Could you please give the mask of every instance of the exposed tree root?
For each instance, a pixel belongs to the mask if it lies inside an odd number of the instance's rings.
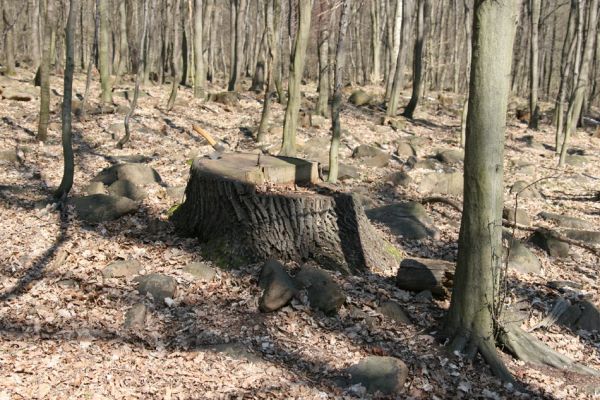
[[[538,230],[546,231],[551,233],[553,238],[557,240],[586,250],[599,257],[600,257],[600,249],[594,246],[581,241],[575,240],[567,237],[556,231],[538,226],[527,226],[516,223],[503,218],[503,226],[514,228],[530,232],[534,232]],[[431,196],[420,199],[420,203],[424,204],[433,203],[440,203],[448,205],[462,213],[462,207],[457,201],[439,196]]]
[[[502,328],[498,340],[511,353],[517,358],[523,361],[539,365],[544,365],[559,369],[587,375],[600,376],[600,371],[579,364],[570,358],[555,351],[533,336],[515,325],[508,324]]]

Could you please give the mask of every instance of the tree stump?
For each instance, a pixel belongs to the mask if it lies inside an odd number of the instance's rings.
[[[382,270],[397,267],[401,253],[382,238],[369,222],[360,203],[353,195],[334,191],[319,185],[316,164],[301,159],[252,154],[235,153],[223,155],[220,159],[199,158],[194,160],[184,202],[173,214],[172,219],[179,233],[190,236],[195,236],[200,240],[203,255],[222,266],[234,267],[274,258],[285,262],[289,261],[302,262],[312,260],[326,268],[353,274],[367,269]]]

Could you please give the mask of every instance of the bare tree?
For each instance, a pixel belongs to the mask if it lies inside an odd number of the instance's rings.
[[[170,96],[167,105],[167,110],[171,111],[175,103],[179,86],[181,79],[181,47],[180,43],[181,31],[180,27],[181,23],[180,18],[180,0],[174,0],[172,11],[173,20],[172,24],[173,46],[171,64],[172,87]]]
[[[109,25],[108,4],[108,0],[99,0],[98,4],[100,17],[99,38],[99,42],[98,61],[100,73],[101,87],[101,96],[103,103],[112,103],[112,85],[110,79],[109,68],[110,64],[109,53]]]
[[[413,85],[411,98],[403,113],[403,116],[412,119],[422,92],[423,79],[423,54],[426,35],[427,37],[427,23],[426,18],[429,14],[429,0],[418,0],[417,31],[417,36],[415,42],[413,61]]]
[[[539,76],[539,27],[541,7],[541,0],[529,0],[529,11],[531,28],[530,47],[530,86],[529,107],[530,113],[529,128],[537,130],[539,123],[538,90],[540,77]]]
[[[206,79],[204,64],[204,59],[203,52],[204,54],[203,37],[203,17],[202,13],[203,9],[203,0],[194,0],[194,23],[193,25],[194,37],[193,41],[194,45],[194,96],[197,98],[204,98],[205,94],[205,77]]]
[[[50,50],[51,30],[50,20],[52,17],[52,2],[47,0],[40,0],[40,13],[43,23],[43,42],[41,63],[39,68],[40,76],[40,108],[37,134],[36,139],[43,142],[47,140],[47,132],[49,119],[50,105],[50,72],[51,54]]]

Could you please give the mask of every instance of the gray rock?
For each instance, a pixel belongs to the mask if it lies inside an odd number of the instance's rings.
[[[391,182],[394,186],[398,186],[407,187],[412,181],[412,179],[406,172],[402,171],[398,171],[391,174],[386,177],[386,182]]]
[[[152,168],[146,165],[137,163],[125,163],[111,166],[104,169],[91,181],[96,182],[101,182],[106,185],[110,185],[118,180],[128,180],[136,185],[144,185],[161,182],[160,175]]]
[[[118,122],[117,123],[113,123],[108,126],[108,131],[113,134],[113,138],[116,135],[123,135],[125,132],[124,122]]]
[[[362,164],[369,167],[376,168],[382,168],[388,165],[391,158],[390,154],[386,153],[382,153],[382,154],[372,157],[367,157],[362,159]]]
[[[447,294],[448,279],[454,274],[455,267],[454,263],[448,261],[437,259],[413,258],[414,259],[406,258],[401,261],[396,277],[396,286],[401,289],[413,292],[417,292],[428,291],[437,297],[444,298]]]
[[[285,269],[282,264],[274,260],[268,260],[263,267],[259,279],[259,285],[264,291],[259,301],[259,310],[262,312],[270,312],[275,311],[287,305],[297,292],[296,285]]]
[[[378,156],[382,154],[386,154],[384,151],[377,147],[363,144],[358,146],[353,150],[352,157],[359,159]]]
[[[206,281],[210,281],[214,279],[216,275],[216,270],[207,264],[203,262],[192,262],[185,266],[182,270],[186,273],[191,274],[195,278],[199,280]]]
[[[148,157],[143,155],[112,155],[114,156],[110,156],[110,161],[111,160],[118,163],[145,163],[150,161],[152,157]]]
[[[377,309],[378,312],[393,321],[398,322],[404,324],[408,324],[412,323],[402,308],[397,302],[393,301],[386,301],[381,304]]]
[[[413,169],[437,170],[441,168],[441,165],[438,160],[431,158],[422,159],[418,159],[415,157],[410,157],[407,162],[407,166]]]
[[[311,115],[311,126],[317,128],[323,128],[327,126],[328,122],[328,121],[325,117],[318,115],[315,114]]]
[[[399,235],[409,239],[422,239],[428,237],[439,238],[439,232],[435,227],[432,220],[427,214],[426,209],[419,203],[411,202],[393,204],[365,211],[368,217],[372,220],[386,225],[395,235]]]
[[[398,156],[404,159],[407,159],[412,156],[416,156],[417,154],[414,147],[409,143],[405,142],[402,142],[398,143],[396,152]]]
[[[558,323],[574,331],[583,330],[590,332],[600,332],[600,312],[594,304],[586,300],[584,300],[571,305],[561,316],[558,321]]]
[[[600,244],[600,231],[580,230],[566,230],[564,233],[568,238],[579,241],[594,245],[596,244]]]
[[[537,256],[530,251],[524,244],[517,240],[515,239],[510,241],[510,245],[508,261],[508,267],[518,272],[526,274],[530,273],[537,274],[541,274],[541,263]]]
[[[219,353],[236,360],[243,361],[247,361],[253,363],[258,363],[263,360],[259,356],[247,349],[247,348],[244,344],[236,342],[231,342],[229,343],[224,343],[206,346],[204,347],[208,350]]]
[[[183,198],[185,194],[186,187],[184,186],[171,186],[166,189],[166,192],[169,197],[175,200],[181,201]]]
[[[135,278],[134,280],[138,285],[138,292],[143,295],[150,293],[157,304],[163,304],[166,297],[173,299],[175,297],[177,290],[177,284],[174,278],[161,274],[150,274]]]
[[[530,219],[526,211],[520,208],[519,207],[516,211],[514,207],[504,207],[502,215],[504,219],[507,219],[508,221],[522,225],[529,226],[531,223]]]
[[[338,180],[357,179],[361,176],[360,175],[359,170],[355,167],[347,164],[339,163],[338,168]],[[329,165],[323,167],[323,172],[328,178],[329,169]]]
[[[360,384],[366,388],[369,393],[373,393],[380,392],[385,395],[398,395],[403,391],[403,387],[408,375],[408,368],[401,360],[392,357],[374,356],[368,356],[355,365],[349,368],[348,372],[350,373],[352,384]]]
[[[28,102],[32,100],[38,96],[36,88],[26,87],[17,88],[9,87],[5,87],[1,92],[2,97],[7,100],[20,101]]]
[[[128,198],[101,194],[95,194],[93,195],[76,197],[71,200],[76,212],[81,219],[85,221],[95,223],[104,222],[116,219],[126,214],[131,213],[137,210],[138,204],[134,201]]]
[[[121,196],[129,198],[135,201],[139,201],[142,200],[148,196],[147,191],[128,180],[119,179],[112,184],[108,187],[108,192],[110,195]]]
[[[136,260],[122,260],[118,261],[115,261],[106,266],[102,271],[103,278],[129,278],[133,276],[138,274],[143,268],[140,263]]]
[[[328,163],[329,157],[329,152],[330,138],[326,137],[315,137],[308,140],[301,146],[300,145],[302,151],[306,156],[309,159],[322,162],[324,163]]]
[[[238,92],[228,91],[226,92],[213,93],[209,95],[209,101],[211,101],[222,104],[227,106],[236,107],[239,103],[239,97]]]
[[[15,150],[7,150],[5,151],[0,151],[0,162],[14,163],[19,162],[19,158]]]
[[[362,90],[358,90],[353,92],[350,96],[348,100],[350,103],[356,106],[361,106],[369,104],[372,98],[369,94]]]
[[[304,265],[295,277],[296,286],[300,288],[306,289],[309,301],[312,308],[320,310],[329,315],[336,314],[345,301],[345,294],[339,286],[325,270],[315,267]]]
[[[423,290],[415,295],[414,300],[419,303],[429,303],[433,301],[433,295],[431,291],[429,290]]]
[[[84,188],[84,192],[89,195],[100,194],[105,194],[106,190],[105,185],[101,182],[92,182]]]
[[[435,157],[436,159],[445,164],[458,164],[463,163],[464,159],[464,151],[460,150],[445,150],[437,153]]]
[[[146,321],[147,307],[143,303],[139,303],[134,305],[126,312],[125,317],[124,325],[123,325],[125,329],[140,329],[144,327]]]
[[[547,212],[542,212],[537,215],[542,219],[553,222],[558,226],[564,228],[581,229],[585,229],[589,226],[589,222],[585,221],[581,219],[570,216]]]
[[[569,245],[556,239],[555,235],[551,231],[544,229],[539,228],[535,231],[530,238],[529,241],[548,253],[551,256],[561,258],[567,257],[569,253]]]
[[[534,199],[542,197],[539,192],[535,187],[535,185],[529,186],[530,184],[525,181],[520,180],[520,181],[515,182],[511,188],[510,193],[516,195],[518,194],[519,198],[524,199]]]
[[[592,158],[588,156],[574,154],[572,155],[567,155],[565,158],[565,163],[569,165],[576,166],[582,166],[590,162],[592,162]]]
[[[463,196],[463,177],[461,172],[442,172],[440,173],[431,173],[424,175],[419,186],[418,191],[422,193],[434,193],[447,194],[457,196]]]

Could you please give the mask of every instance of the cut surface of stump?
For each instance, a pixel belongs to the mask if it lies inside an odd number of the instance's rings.
[[[350,194],[337,192],[313,186],[318,180],[316,164],[302,159],[252,154],[235,153],[223,155],[221,159],[197,158],[192,164],[190,177],[186,190],[186,200],[175,212],[172,219],[179,232],[189,236],[196,236],[201,242],[203,255],[224,267],[235,267],[274,258],[286,262],[290,261],[301,262],[313,260],[325,268],[351,273],[367,269],[388,269],[397,267],[400,253],[390,244],[383,240],[369,222],[359,201]],[[301,189],[295,186],[304,185]]]

